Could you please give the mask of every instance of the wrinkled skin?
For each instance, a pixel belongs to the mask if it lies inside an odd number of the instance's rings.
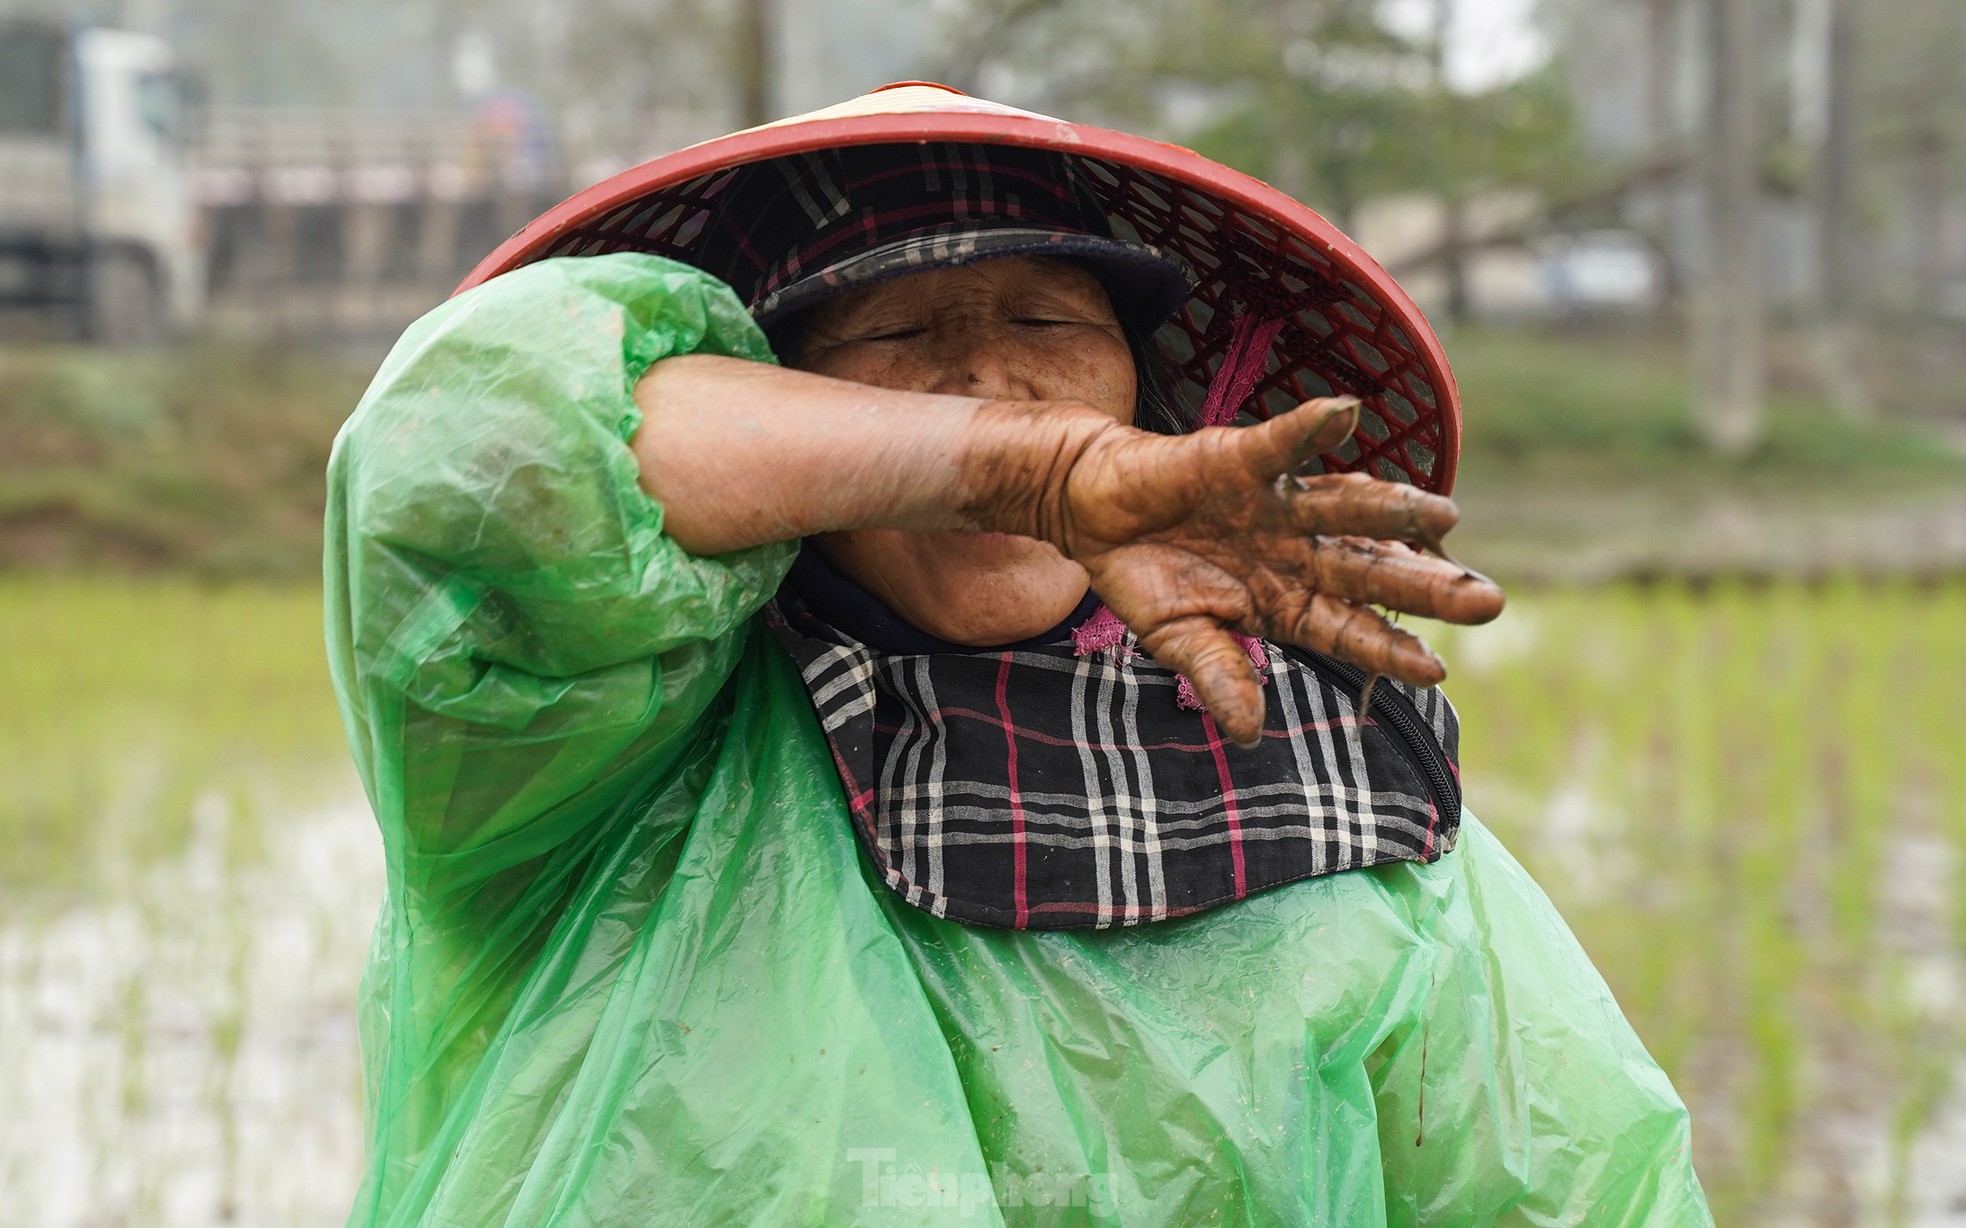
[[[1492,582],[1406,544],[1437,545],[1458,517],[1450,499],[1360,475],[1290,476],[1308,460],[1343,443],[1357,425],[1357,403],[1347,397],[1313,402],[1258,426],[1167,437],[1131,428],[1132,360],[1099,282],[1064,262],[1014,258],[918,274],[870,288],[820,308],[791,364],[824,375],[895,390],[987,398],[963,457],[965,522],[996,533],[924,533],[882,528],[848,528],[820,539],[834,564],[924,629],[974,645],[1008,642],[1053,626],[1091,585],[1161,664],[1186,674],[1225,734],[1246,746],[1259,736],[1264,712],[1260,682],[1231,630],[1318,649],[1418,686],[1438,683],[1446,669],[1418,638],[1391,624],[1370,605],[1467,624],[1498,615],[1504,596]]]
[[[1087,567],[1094,588],[1161,664],[1188,675],[1223,731],[1241,744],[1252,744],[1262,727],[1263,697],[1254,669],[1228,628],[1324,652],[1416,685],[1435,685],[1445,677],[1445,667],[1421,640],[1384,619],[1371,605],[1461,623],[1483,623],[1499,614],[1504,598],[1493,583],[1441,558],[1418,554],[1406,542],[1435,543],[1456,521],[1451,500],[1352,473],[1279,481],[1306,460],[1343,442],[1357,423],[1354,401],[1317,401],[1256,428],[1207,430],[1176,441],[1136,432],[1100,434],[1074,464],[1062,494],[1056,536],[1065,554]]]
[[[1132,356],[1100,281],[1084,269],[1062,261],[1010,258],[910,275],[828,303],[816,311],[789,363],[807,371],[886,389],[1008,402],[1090,408],[1107,424],[1131,424],[1136,387]],[[922,533],[883,528],[856,528],[815,538],[831,562],[918,627],[957,643],[984,646],[1021,640],[1056,625],[1081,601],[1089,581],[1084,568],[1020,528],[1008,533]],[[1046,414],[1028,440],[1038,444],[1055,434]],[[1030,459],[1019,450],[1015,457],[999,458],[1014,472]],[[978,456],[979,470],[997,463]]]

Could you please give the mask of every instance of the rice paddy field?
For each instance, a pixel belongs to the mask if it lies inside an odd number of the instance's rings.
[[[1431,629],[1453,669],[1469,804],[1536,873],[1592,953],[1639,1031],[1693,1107],[1699,1167],[1723,1225],[1966,1225],[1966,582],[1832,582],[1556,588],[1519,594],[1502,621],[1480,630]],[[0,581],[0,1098],[0,1227],[340,1224],[360,1165],[360,1078],[352,1011],[380,878],[378,842],[344,754],[319,646],[319,593],[311,588],[40,575]]]

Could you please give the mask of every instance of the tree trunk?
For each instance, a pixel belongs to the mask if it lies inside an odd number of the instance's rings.
[[[1466,201],[1457,193],[1452,193],[1444,200],[1442,213],[1445,292],[1446,309],[1449,319],[1457,322],[1466,320],[1471,313],[1473,305],[1469,266],[1469,249]]]
[[[1467,207],[1461,184],[1449,183],[1442,196],[1442,269],[1445,287],[1445,309],[1449,319],[1458,322],[1468,318],[1472,305],[1468,266]],[[1448,76],[1447,57],[1454,19],[1454,0],[1434,0],[1432,37],[1430,51],[1435,88],[1444,105],[1443,120],[1455,114],[1450,99],[1451,87]]]
[[[1706,247],[1704,269],[1692,319],[1692,349],[1697,383],[1696,428],[1714,450],[1734,456],[1752,449],[1763,433],[1764,372],[1758,214],[1759,128],[1759,0],[1704,0],[1707,47],[1707,106],[1702,187]]]
[[[740,92],[739,104],[742,124],[748,128],[776,119],[772,87],[775,63],[775,15],[772,9],[773,0],[740,0],[736,17],[736,55]]]
[[[1934,117],[1921,126],[1913,141],[1913,179],[1915,186],[1915,234],[1919,255],[1916,281],[1917,311],[1927,321],[1936,321],[1943,313],[1945,284],[1948,272],[1946,220],[1948,211],[1946,164],[1946,138]]]
[[[1684,147],[1679,100],[1681,16],[1680,0],[1646,0],[1646,110],[1648,157],[1657,166],[1689,159]],[[1684,275],[1678,245],[1670,240],[1673,191],[1681,176],[1675,175],[1671,183],[1647,185],[1642,196],[1659,215],[1644,228],[1660,277],[1661,304],[1671,311],[1682,307],[1685,297]]]
[[[1675,101],[1677,81],[1677,57],[1675,53],[1677,0],[1648,0],[1647,19],[1647,136],[1651,157],[1660,162],[1672,154],[1679,138]]]
[[[1859,224],[1854,198],[1857,179],[1856,51],[1856,0],[1823,0],[1828,9],[1822,140],[1818,161],[1816,225],[1821,276],[1816,359],[1826,393],[1844,414],[1859,419],[1873,415],[1874,403],[1861,371],[1862,290],[1859,281]]]

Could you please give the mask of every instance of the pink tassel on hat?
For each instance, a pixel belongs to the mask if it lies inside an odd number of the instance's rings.
[[[1263,318],[1246,311],[1238,314],[1222,363],[1211,381],[1202,411],[1202,426],[1224,426],[1233,422],[1261,378],[1268,361],[1272,346],[1284,325],[1283,319],[1276,317]]]

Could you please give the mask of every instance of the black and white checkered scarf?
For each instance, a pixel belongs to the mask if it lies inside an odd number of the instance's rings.
[[[1177,677],[1145,657],[1113,651],[1077,656],[1067,624],[1048,636],[999,649],[970,649],[931,640],[835,575],[808,549],[767,616],[800,669],[834,757],[859,838],[886,884],[911,904],[952,920],[996,927],[1054,929],[1132,925],[1195,913],[1292,881],[1395,861],[1434,861],[1454,845],[1460,813],[1456,714],[1441,693],[1380,680],[1372,692],[1370,719],[1357,714],[1363,676],[1351,666],[1295,649],[1270,648],[1265,729],[1258,748],[1244,751],[1226,740],[1208,716],[1177,705]]]

